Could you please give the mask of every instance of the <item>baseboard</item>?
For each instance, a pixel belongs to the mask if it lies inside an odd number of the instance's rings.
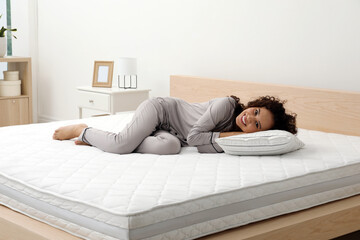
[[[37,118],[38,122],[37,120],[38,123],[43,123],[56,121],[60,121],[63,119],[58,119],[50,116],[42,115],[38,115],[38,120]]]

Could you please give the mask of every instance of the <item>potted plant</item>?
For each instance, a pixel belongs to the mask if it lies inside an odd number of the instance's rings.
[[[17,31],[17,29],[8,29],[3,26],[2,26],[0,30],[0,57],[4,57],[6,53],[7,48],[6,44],[7,40],[5,34],[6,31],[11,31],[9,32]],[[15,35],[11,35],[15,38],[17,37]],[[0,19],[2,16],[3,15],[0,15]]]

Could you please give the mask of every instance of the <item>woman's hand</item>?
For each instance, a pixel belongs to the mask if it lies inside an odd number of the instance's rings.
[[[244,132],[220,132],[219,138],[232,136],[242,134],[244,134]]]

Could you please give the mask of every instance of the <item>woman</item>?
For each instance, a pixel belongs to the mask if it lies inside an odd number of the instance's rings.
[[[140,153],[165,154],[176,154],[180,152],[181,146],[196,146],[200,153],[218,153],[223,151],[215,141],[216,138],[246,133],[276,129],[285,130],[294,134],[297,132],[296,125],[296,114],[286,114],[282,101],[276,98],[268,96],[262,97],[250,102],[245,107],[235,95],[230,97],[218,98],[202,103],[188,103],[181,99],[168,97],[164,98],[153,98],[142,103],[137,109],[131,122],[119,133],[113,133],[91,128],[84,124],[79,124],[62,127],[56,130],[53,136],[54,140],[66,140],[78,137],[74,144],[81,145],[91,145],[107,152],[122,154],[135,152]]]

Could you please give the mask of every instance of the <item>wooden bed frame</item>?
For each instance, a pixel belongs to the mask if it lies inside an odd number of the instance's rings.
[[[360,93],[317,89],[279,85],[255,83],[183,76],[171,76],[170,83],[170,96],[182,98],[190,102],[197,102],[206,101],[212,98],[237,95],[244,104],[250,99],[265,95],[272,95],[288,100],[287,105],[288,109],[298,114],[298,126],[302,128],[352,135],[360,136]],[[201,238],[208,240],[218,239],[227,240],[245,239],[249,240],[272,239],[329,239],[360,230],[360,195],[352,197],[293,213],[284,215]],[[0,240],[5,239],[19,240],[26,239],[42,240],[47,239],[75,240],[79,238],[4,207],[0,205]]]
[[[275,96],[287,101],[286,108],[293,112],[297,113],[297,126],[301,128],[352,135],[360,136],[360,93],[309,88],[270,84],[255,83],[240,81],[234,81],[204,78],[183,76],[170,76],[170,96],[178,97],[190,102],[198,102],[207,101],[213,98],[234,95],[239,96],[241,103],[246,103],[250,100],[261,96],[268,95]]]

